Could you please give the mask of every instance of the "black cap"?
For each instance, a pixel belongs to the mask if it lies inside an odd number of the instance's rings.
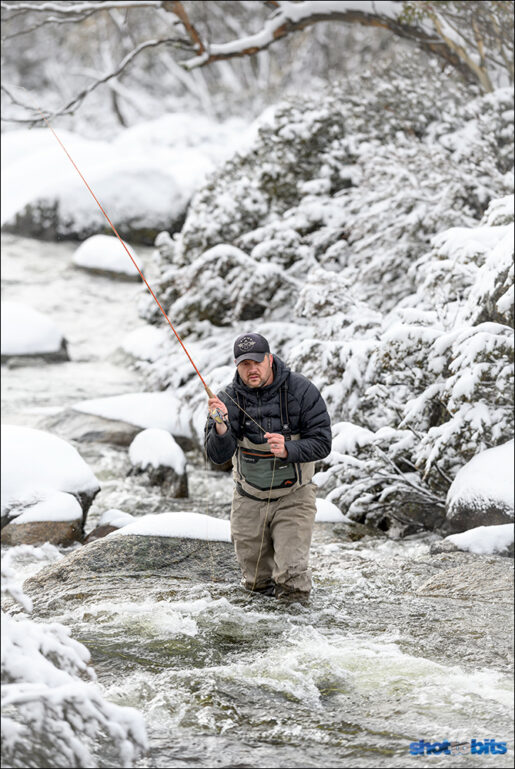
[[[259,362],[263,361],[266,353],[270,352],[268,341],[262,336],[256,333],[248,333],[240,335],[235,341],[234,346],[234,355],[236,366],[245,360],[253,360]]]

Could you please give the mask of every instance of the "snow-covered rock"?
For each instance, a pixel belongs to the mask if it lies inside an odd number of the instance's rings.
[[[129,458],[132,465],[131,474],[138,473],[146,473],[150,484],[161,486],[162,492],[176,498],[183,498],[188,496],[188,481],[186,469],[186,459],[182,450],[168,431],[158,428],[152,428],[141,431],[134,439],[129,448]]]
[[[114,236],[98,234],[90,237],[79,246],[73,255],[72,262],[78,267],[100,274],[134,280],[140,280],[140,276],[133,262],[118,239]],[[129,245],[125,244],[135,263],[142,269],[135,251]]]
[[[56,563],[44,568],[24,583],[24,589],[31,595],[66,582],[66,590],[75,591],[90,587],[93,573],[97,584],[104,579],[108,590],[114,575],[119,575],[121,567],[125,573],[141,579],[158,571],[162,579],[175,578],[197,582],[225,581],[235,583],[239,581],[240,574],[230,537],[230,522],[206,515],[183,512],[167,512],[142,517],[101,539],[73,552]]]
[[[513,522],[514,514],[514,440],[505,443],[477,454],[457,474],[448,491],[446,506],[446,516],[452,532],[466,532],[473,528]]]
[[[21,302],[2,301],[1,308],[1,358],[2,362],[14,356],[36,356],[52,361],[69,360],[66,341],[63,334],[51,318]]]
[[[85,545],[93,541],[104,537],[116,530],[131,523],[135,520],[133,516],[116,508],[112,508],[102,513],[96,527],[85,537],[84,542]]]
[[[210,173],[245,140],[247,124],[235,118],[219,124],[205,116],[174,113],[131,127],[111,141],[91,141],[65,130],[58,130],[58,135],[116,227],[121,236],[135,242],[151,244],[161,230],[174,230],[181,227],[190,198]],[[53,240],[62,237],[82,239],[105,231],[106,223],[103,215],[51,132],[44,128],[40,130],[24,130],[8,132],[4,137],[2,179],[2,224],[4,229]]]
[[[156,536],[172,538],[180,538],[213,541],[231,542],[230,529],[230,522],[203,514],[186,512],[169,512],[171,513],[150,514],[138,519],[133,523],[116,533],[120,535]]]
[[[80,412],[95,415],[106,419],[123,421],[129,424],[145,428],[159,428],[167,431],[176,438],[191,438],[190,414],[174,395],[169,391],[156,392],[130,393],[109,397],[82,401],[73,405],[74,409]]]
[[[316,503],[316,513],[315,522],[326,522],[337,523],[345,521],[346,517],[342,513],[339,508],[327,499],[317,498]]]
[[[81,538],[88,510],[100,487],[96,478],[88,466],[73,447],[54,435],[27,427],[4,425],[1,430],[2,436],[2,487],[1,496],[2,542],[6,544],[31,543],[49,541],[55,544]]]
[[[456,549],[482,555],[513,555],[514,547],[514,523],[489,526],[481,526],[459,533],[448,536],[443,541],[443,543],[448,543]]]

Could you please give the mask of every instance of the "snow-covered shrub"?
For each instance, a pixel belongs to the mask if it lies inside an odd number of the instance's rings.
[[[450,482],[462,465],[479,452],[507,441],[513,435],[513,232],[507,218],[513,218],[513,196],[492,203],[478,227],[451,229],[433,238],[433,250],[421,259],[420,286],[412,296],[406,298],[378,324],[377,316],[368,331],[367,356],[356,356],[357,337],[354,326],[343,327],[330,341],[305,342],[294,350],[294,360],[305,371],[315,373],[322,360],[325,379],[330,360],[329,378],[335,381],[335,360],[340,363],[341,379],[321,386],[333,415],[369,429],[369,439],[361,445],[353,445],[350,457],[334,451],[320,480],[330,492],[328,498],[354,517],[376,522],[386,513],[397,521],[411,518],[428,525],[443,517],[445,495]],[[315,312],[322,295],[316,285],[307,285],[301,297],[305,313]],[[334,440],[342,444],[342,436],[336,431]],[[345,425],[346,440],[354,433]]]
[[[61,624],[37,622],[20,613],[16,616],[2,612],[1,704],[2,710],[2,764],[11,767],[43,766],[64,767],[94,767],[98,765],[95,756],[95,745],[102,744],[116,765],[131,767],[139,754],[148,747],[143,717],[134,709],[107,702],[95,682],[95,673],[89,665],[90,655],[85,646],[71,638],[69,630]],[[8,593],[28,612],[32,611],[32,602],[15,583],[13,568],[8,563],[10,552],[2,559],[2,592]]]

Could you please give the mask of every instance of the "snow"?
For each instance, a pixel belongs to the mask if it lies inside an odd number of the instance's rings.
[[[166,350],[165,346],[170,334],[174,334],[167,328],[158,328],[154,326],[146,325],[146,326],[136,329],[125,336],[121,344],[121,348],[127,353],[138,359],[145,360],[154,361],[165,354]]]
[[[74,264],[87,268],[100,269],[132,276],[139,274],[134,264],[116,236],[98,234],[90,237],[81,244],[74,253],[72,260]],[[137,255],[133,248],[125,244],[134,260],[141,270]]]
[[[11,522],[14,524],[23,524],[31,522],[46,521],[71,521],[82,520],[83,512],[81,506],[76,498],[72,494],[65,492],[57,491],[43,498],[38,502],[22,512]]]
[[[449,541],[456,545],[460,550],[468,551],[476,554],[487,555],[501,553],[507,550],[514,542],[514,525],[510,523],[506,524],[489,526],[481,526],[456,534],[451,535],[445,538],[445,541]]]
[[[20,762],[15,757],[20,747],[25,750],[28,745],[39,746],[38,764],[48,766],[97,766],[96,761],[88,746],[91,738],[106,738],[118,755],[118,766],[130,767],[139,753],[149,749],[143,716],[134,708],[116,705],[105,699],[96,681],[95,671],[89,666],[91,655],[84,645],[70,637],[70,631],[58,622],[47,623],[33,620],[23,615],[14,617],[2,612],[2,680],[1,695],[2,717],[2,758],[6,765],[15,766]],[[8,557],[2,558],[2,592],[8,593],[27,611],[32,611],[32,602],[15,583],[15,574]]]
[[[96,415],[107,419],[118,420],[146,428],[159,428],[165,430],[174,435],[190,437],[189,416],[184,407],[170,391],[156,392],[130,393],[121,395],[83,401],[74,404],[73,408],[78,411]]]
[[[447,507],[451,507],[456,503],[470,502],[472,504],[491,500],[502,503],[513,510],[514,504],[514,439],[503,444],[479,453],[460,469],[449,489],[447,497]]]
[[[344,454],[351,454],[356,453],[357,449],[365,446],[373,442],[375,435],[370,430],[348,422],[341,421],[332,424],[332,451]]]
[[[350,520],[345,516],[343,515],[339,508],[327,499],[317,498],[316,503],[316,513],[315,522],[340,522]]]
[[[184,512],[167,512],[163,513],[147,515],[115,532],[108,535],[109,537],[125,535],[156,536],[230,542],[230,522],[212,517],[204,514]]]
[[[142,123],[124,131],[112,141],[92,141],[58,128],[56,132],[113,222],[127,221],[139,226],[166,229],[171,216],[180,217],[193,194],[213,170],[247,140],[248,124],[239,118],[231,118],[222,124],[200,114],[175,113]],[[60,219],[78,230],[104,229],[105,219],[53,135],[47,128],[32,130],[15,130],[3,135],[2,194],[1,224],[9,222],[28,205],[38,201],[57,202]]]
[[[183,475],[186,468],[186,459],[182,450],[177,444],[171,434],[165,430],[158,428],[150,428],[143,431],[136,436],[129,447],[129,457],[132,465],[144,469],[150,466],[157,468],[161,466],[170,467],[179,475]]]
[[[47,432],[22,426],[2,425],[1,500],[2,515],[8,508],[12,514],[16,512],[13,508],[20,508],[41,503],[36,509],[43,517],[39,520],[63,520],[65,509],[71,512],[72,505],[69,500],[55,494],[68,491],[68,495],[84,492],[92,493],[100,487],[94,474],[75,449],[65,441]],[[45,517],[52,514],[53,509],[55,518]]]
[[[108,525],[120,528],[134,522],[135,518],[131,515],[116,508],[112,508],[103,512],[100,517],[97,525],[100,526]]]
[[[7,301],[2,301],[1,308],[1,355],[23,355],[46,354],[56,352],[60,350],[64,339],[63,334],[52,320],[42,313],[23,303]]]

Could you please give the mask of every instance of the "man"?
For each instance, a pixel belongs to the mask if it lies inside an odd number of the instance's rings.
[[[328,455],[331,448],[330,419],[324,402],[317,388],[302,375],[291,372],[282,360],[271,354],[267,340],[257,332],[239,335],[234,344],[234,358],[237,369],[232,384],[208,401],[210,413],[206,427],[206,453],[215,464],[222,464],[232,458],[235,484],[231,514],[231,532],[236,554],[242,573],[242,582],[247,589],[268,595],[304,600],[308,598],[311,588],[311,573],[309,569],[309,551],[316,510],[315,487],[311,481],[314,471],[314,463]]]

